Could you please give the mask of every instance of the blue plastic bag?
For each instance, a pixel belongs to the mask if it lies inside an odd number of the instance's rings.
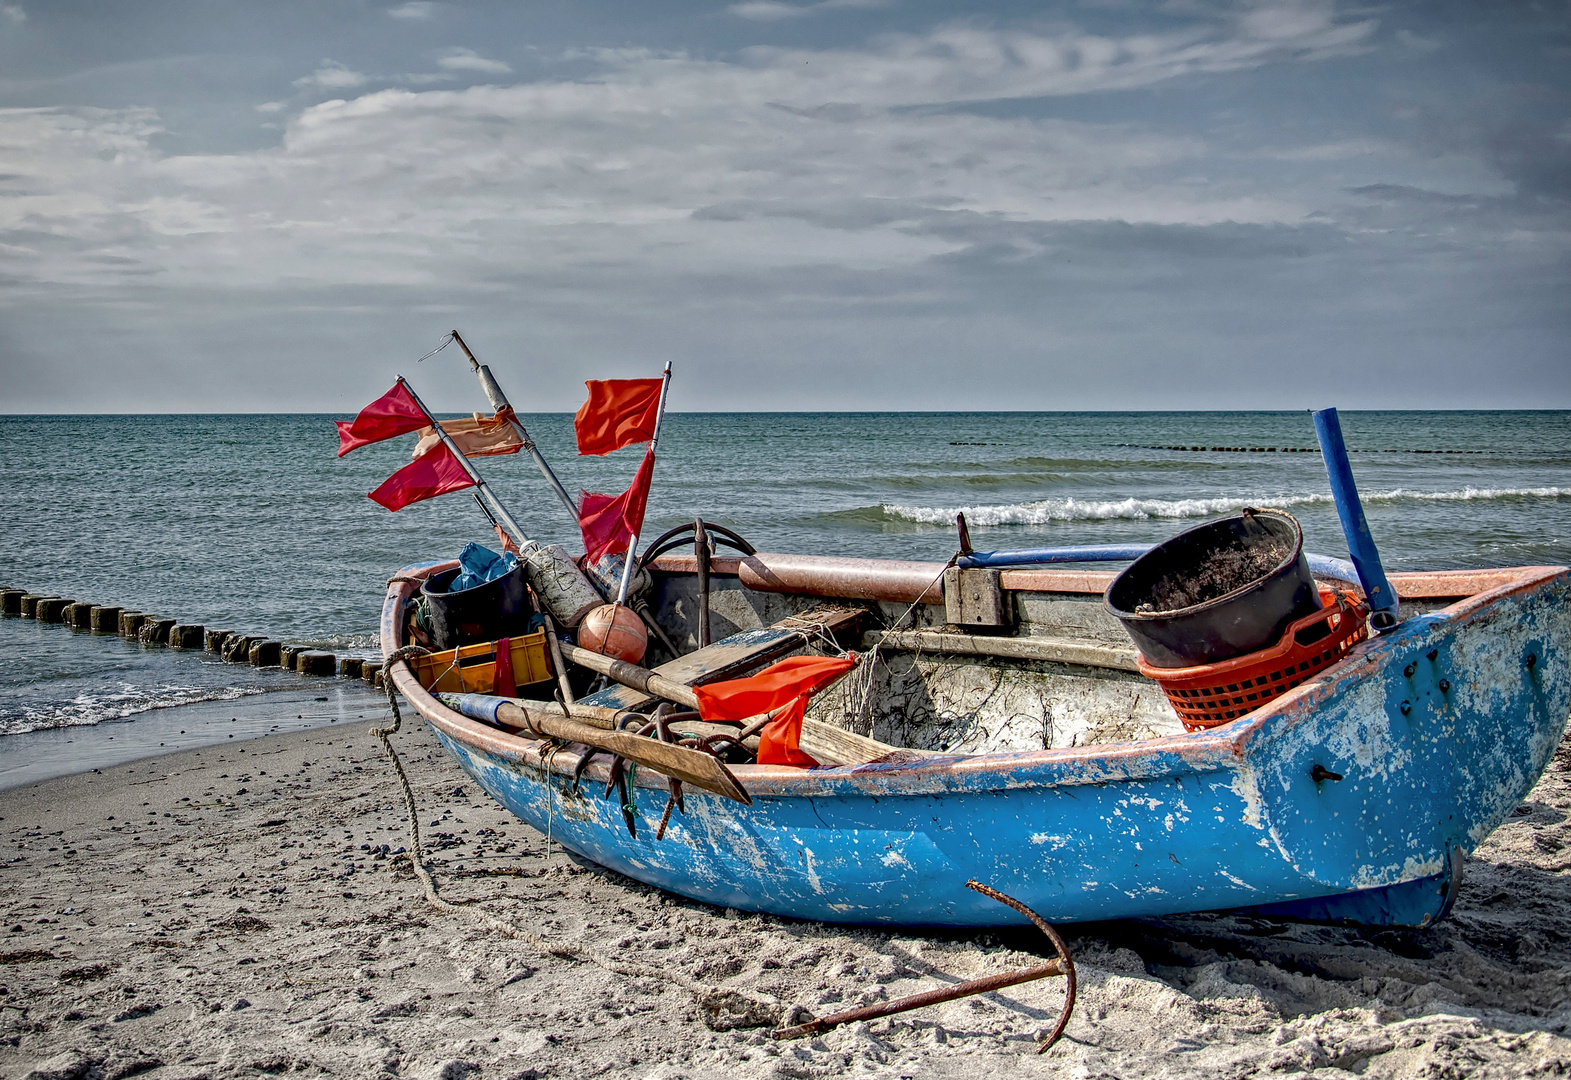
[[[506,575],[517,566],[516,556],[510,552],[500,554],[478,544],[471,542],[464,547],[458,556],[461,572],[448,587],[448,591],[457,592],[476,587]]]

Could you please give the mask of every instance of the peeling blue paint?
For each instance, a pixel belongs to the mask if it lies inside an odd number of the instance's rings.
[[[1129,743],[818,770],[747,766],[734,771],[755,799],[751,807],[689,789],[663,840],[652,839],[664,804],[665,778],[638,770],[638,840],[629,837],[617,806],[599,796],[604,769],[591,766],[582,793],[571,790],[572,755],[540,761],[540,744],[499,735],[447,711],[407,680],[400,684],[462,767],[517,816],[584,856],[642,881],[715,904],[831,922],[969,926],[999,924],[1000,907],[964,887],[973,878],[1018,898],[1052,922],[1099,920],[1254,906],[1262,911],[1393,925],[1424,925],[1442,916],[1454,894],[1458,861],[1504,820],[1545,769],[1571,713],[1571,577],[1561,570],[1407,622],[1357,649],[1345,661],[1257,712],[1209,732]],[[403,600],[395,587],[384,612],[384,640],[393,641]],[[1342,779],[1315,779],[1315,766]]]

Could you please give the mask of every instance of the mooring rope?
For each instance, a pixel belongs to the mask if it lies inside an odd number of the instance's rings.
[[[387,658],[384,667],[384,685],[394,722],[388,727],[370,727],[370,734],[379,739],[398,778],[406,805],[410,838],[410,863],[429,903],[440,911],[465,916],[498,934],[525,942],[542,954],[564,959],[582,959],[613,973],[632,978],[650,978],[674,984],[692,994],[707,1027],[717,1031],[782,1024],[787,1021],[778,1002],[744,990],[707,986],[680,972],[616,959],[587,946],[556,942],[523,927],[492,916],[485,911],[443,899],[425,862],[413,789],[390,737],[401,729],[401,716],[391,674],[392,666],[428,651],[418,646],[404,646]]]

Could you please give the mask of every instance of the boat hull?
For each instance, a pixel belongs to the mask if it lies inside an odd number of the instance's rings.
[[[1134,742],[1023,753],[924,758],[920,762],[808,770],[753,765],[734,769],[755,800],[750,807],[688,788],[662,839],[653,838],[667,801],[665,777],[638,773],[629,791],[638,837],[630,836],[616,801],[603,796],[604,768],[591,764],[580,788],[571,780],[576,757],[457,716],[425,693],[401,665],[393,670],[397,687],[425,716],[456,761],[494,798],[557,843],[628,876],[712,904],[814,920],[866,924],[976,926],[1018,922],[1018,917],[965,887],[972,878],[1016,897],[1054,923],[1246,908],[1274,915],[1394,925],[1429,925],[1449,909],[1461,862],[1524,798],[1550,759],[1571,713],[1571,609],[1566,571],[1548,567],[1402,624],[1397,631],[1360,646],[1347,660],[1254,713],[1213,731]],[[384,612],[383,641],[395,641],[409,584],[393,585]]]

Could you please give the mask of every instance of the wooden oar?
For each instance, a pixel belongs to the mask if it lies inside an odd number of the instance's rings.
[[[619,726],[618,721],[624,721],[630,716],[638,716],[647,720],[641,713],[607,707],[574,703],[566,707],[568,714],[574,719],[603,730],[624,730],[626,725]],[[672,722],[673,729],[705,736],[721,734],[741,737],[749,721],[741,723],[683,720]],[[751,720],[763,719],[772,714],[766,714]]]
[[[567,659],[606,676],[617,682],[654,697],[663,698],[694,709],[699,707],[697,695],[691,687],[674,681],[642,667],[562,642],[561,647]],[[818,721],[804,719],[799,744],[802,750],[824,765],[866,764],[894,752],[897,748]]]
[[[487,695],[463,695],[441,694],[443,703],[467,716],[497,722],[541,736],[564,739],[616,754],[637,764],[747,805],[753,803],[750,796],[719,759],[703,752],[641,736],[631,732],[610,730],[583,719],[563,717],[559,710],[529,707]]]

